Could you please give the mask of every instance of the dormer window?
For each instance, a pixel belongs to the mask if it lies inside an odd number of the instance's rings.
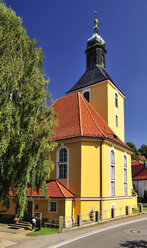
[[[90,103],[90,89],[87,89],[83,90],[82,94],[86,100]]]

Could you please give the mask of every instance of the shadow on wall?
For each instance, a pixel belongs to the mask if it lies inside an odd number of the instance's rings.
[[[141,240],[136,240],[132,241],[127,241],[124,243],[122,243],[121,242],[120,247],[133,248],[147,248],[147,241]]]

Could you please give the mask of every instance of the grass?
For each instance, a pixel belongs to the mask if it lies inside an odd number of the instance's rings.
[[[139,213],[139,206],[138,208],[133,210],[133,213]],[[147,212],[147,206],[143,206],[143,212]]]
[[[34,236],[43,235],[57,233],[59,232],[59,229],[57,228],[41,228],[41,230],[35,230],[34,232],[30,232],[26,235],[29,236]]]

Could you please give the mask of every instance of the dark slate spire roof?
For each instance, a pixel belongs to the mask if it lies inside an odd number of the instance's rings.
[[[85,72],[75,85],[67,92],[66,93],[68,94],[72,92],[80,89],[94,84],[97,83],[110,79],[109,80],[113,81],[111,79],[104,68],[102,67],[101,67],[96,66],[86,70]]]
[[[77,82],[70,90],[65,93],[68,94],[69,94],[74,92],[78,90],[92,85],[98,83],[102,82],[106,80],[110,80],[117,89],[125,96],[125,95],[114,83],[104,68],[99,66],[96,66],[89,69],[87,69],[80,79]]]

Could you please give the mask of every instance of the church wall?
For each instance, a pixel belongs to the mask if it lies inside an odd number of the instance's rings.
[[[118,90],[118,112],[115,108],[115,91],[116,93],[115,87],[111,86],[113,85],[109,83],[107,84],[108,90],[108,125],[121,140],[124,141],[124,99],[122,95],[121,95]],[[116,127],[115,116],[117,112],[118,114],[118,127]]]
[[[82,141],[81,146],[81,197],[99,197],[100,195],[100,142],[90,141]]]
[[[96,111],[103,119],[104,121],[105,119],[106,123],[108,123],[108,119],[107,102],[107,84],[105,83],[99,83],[101,84],[96,84],[90,87],[90,103],[91,105]],[[82,90],[78,91],[82,94]]]
[[[110,152],[113,145],[108,144],[104,143],[103,146],[103,155],[102,153],[103,159],[103,169],[102,190],[102,196],[105,197],[110,197]],[[124,196],[123,187],[123,158],[125,151],[126,150],[114,146],[115,155],[116,161],[116,195],[117,197]],[[128,173],[128,196],[131,196],[132,194],[131,189],[132,191],[132,186],[131,167],[131,155],[129,154],[125,154],[127,155]]]
[[[100,201],[96,200],[98,201],[91,201],[93,200],[89,201],[88,200],[86,201],[81,201],[81,213],[82,215],[86,215],[92,211],[92,210],[96,211],[100,211]]]
[[[77,142],[65,143],[64,142],[64,146],[68,148],[69,152],[69,181],[64,179],[58,179],[61,183],[67,187],[71,192],[77,196],[80,196],[81,188],[81,142],[79,141],[75,141]],[[51,175],[50,179],[53,180],[57,179],[56,176],[56,156],[57,150],[60,146],[59,144],[57,148],[53,153],[52,151],[51,157],[54,164],[54,169],[51,173]]]
[[[77,196],[80,196],[81,188],[81,142],[79,141],[80,142],[76,141],[78,142],[74,142],[67,144],[67,146],[69,149],[69,190],[74,194]]]
[[[105,120],[107,124],[108,122],[108,116],[107,103],[108,105],[107,96],[107,84],[105,83],[100,83],[102,84],[98,84],[91,87],[91,104],[94,108],[99,115],[100,113],[100,115],[103,119],[104,120]]]
[[[137,204],[137,197],[132,197],[128,198],[107,200],[103,201],[102,206],[103,215],[103,219],[111,218],[111,209],[112,207],[115,208],[115,216],[127,215],[126,214],[126,206],[129,206],[129,212],[132,213],[132,208],[136,208]]]

